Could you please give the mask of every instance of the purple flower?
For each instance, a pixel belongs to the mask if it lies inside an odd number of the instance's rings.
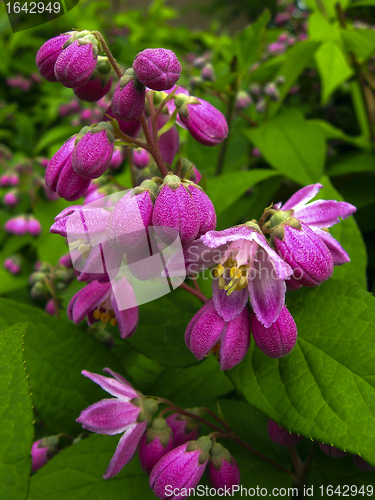
[[[276,359],[285,356],[291,352],[295,345],[297,340],[297,328],[293,318],[286,307],[284,305],[276,321],[267,329],[257,318],[255,314],[251,314],[251,329],[253,336],[255,342],[261,351],[268,356]]]
[[[187,416],[179,414],[171,414],[166,420],[167,423],[172,430],[174,438],[174,446],[177,447],[189,441],[198,439],[200,430],[202,425],[199,421]],[[201,410],[198,408],[186,408],[187,412],[195,414],[201,417]]]
[[[91,79],[84,85],[73,89],[74,93],[78,98],[87,102],[95,102],[99,100],[107,94],[111,88],[113,78],[112,77],[103,85],[102,81],[98,76],[97,78]]]
[[[106,122],[102,122],[88,127],[84,127],[78,135],[75,141],[75,146],[72,153],[71,160],[72,166],[75,173],[85,179],[94,179],[100,177],[109,167],[112,157],[114,149],[114,137],[112,124]]]
[[[3,267],[11,273],[11,274],[16,275],[20,273],[21,271],[21,260],[19,256],[18,255],[14,255],[9,257],[5,259],[3,263]]]
[[[349,256],[341,246],[329,233],[326,229],[340,222],[340,218],[345,219],[351,215],[356,211],[356,207],[346,202],[338,202],[334,200],[318,200],[311,203],[307,203],[313,198],[323,186],[320,184],[314,184],[305,187],[296,192],[283,206],[279,203],[273,207],[278,210],[290,212],[291,216],[308,226],[311,230],[323,240],[331,254],[334,265],[340,265],[350,261]]]
[[[229,370],[241,362],[247,353],[250,343],[251,338],[249,313],[245,307],[234,319],[227,322],[220,316],[216,310],[212,299],[210,299],[198,312],[191,320],[185,332],[185,341],[187,346],[197,359],[201,360],[212,352],[218,355],[220,362],[220,368],[223,370]]]
[[[25,235],[28,231],[28,221],[25,216],[21,215],[18,216],[10,219],[5,223],[4,229],[8,232],[8,233],[13,234],[20,236]]]
[[[169,426],[164,418],[154,418],[151,425],[141,439],[139,449],[139,458],[142,469],[147,474],[149,474],[155,465],[164,455],[172,450],[174,446],[174,440],[171,428]]]
[[[38,51],[36,55],[36,65],[40,74],[48,81],[53,82],[58,82],[54,72],[54,67],[57,59],[60,55],[62,53],[64,44],[71,38],[72,33],[66,33],[53,38],[44,43]]]
[[[148,152],[144,149],[142,148],[138,148],[133,150],[133,162],[135,167],[139,169],[143,169],[143,168],[147,167],[150,161],[150,156]]]
[[[172,50],[161,48],[152,49],[148,48],[137,54],[133,63],[133,67],[138,80],[144,85],[154,90],[159,91],[171,89],[181,76],[181,64]]]
[[[323,453],[324,453],[335,458],[341,458],[347,456],[348,454],[347,452],[339,449],[331,445],[320,443],[319,442],[319,446]]]
[[[11,191],[7,193],[6,193],[3,198],[3,203],[7,206],[12,207],[16,206],[19,202],[20,201],[16,194],[12,191]]]
[[[303,436],[300,436],[294,433],[289,432],[284,428],[280,426],[275,422],[273,420],[269,419],[267,428],[270,439],[275,443],[287,447],[291,446],[295,446],[303,440]]]
[[[228,134],[228,126],[225,118],[223,114],[208,102],[202,99],[187,97],[182,94],[178,94],[175,99],[175,103],[181,120],[189,131],[193,138],[203,145],[210,146],[215,146],[224,140]]]
[[[64,49],[58,57],[55,64],[54,69],[56,79],[66,87],[71,88],[83,87],[89,80],[96,67],[98,51],[98,42],[92,35],[86,35],[73,42]]]
[[[121,165],[123,161],[123,156],[120,148],[119,147],[115,147],[112,157],[109,167],[110,168],[113,170],[114,170],[118,169]]]
[[[145,87],[139,81],[129,69],[120,80],[116,88],[112,98],[111,107],[114,117],[121,120],[128,121],[134,121],[139,119],[144,111],[146,91]]]
[[[174,500],[178,499],[181,500],[189,496],[189,488],[195,488],[198,484],[203,474],[209,459],[209,453],[211,446],[211,441],[208,437],[204,436],[195,441],[191,441],[176,448],[161,458],[152,470],[149,481],[150,487],[158,498]],[[176,487],[179,491],[179,495],[175,496],[171,494]]]
[[[45,312],[50,315],[55,316],[56,314],[56,310],[55,303],[53,299],[50,299],[47,303],[45,307]]]
[[[234,486],[240,486],[240,472],[237,464],[227,449],[220,444],[216,442],[213,445],[210,453],[211,459],[208,465],[207,472],[210,484],[216,489],[228,487],[230,489]]]
[[[85,179],[74,172],[72,165],[72,157],[75,141],[75,136],[73,136],[59,149],[51,159],[46,169],[45,176],[45,181],[47,186],[51,191],[56,192],[61,197],[69,201],[72,201],[78,199],[86,193],[90,183],[90,179]]]
[[[136,306],[119,311],[114,293],[126,295],[132,303],[136,303],[133,290],[131,286],[124,277],[122,278],[113,285],[114,291],[110,283],[100,283],[96,281],[91,282],[73,296],[69,303],[67,311],[68,318],[78,325],[87,315],[87,320],[90,326],[95,322],[100,321],[104,327],[109,323],[113,326],[118,325],[122,339],[133,335],[138,325],[139,312]]]
[[[157,409],[157,404],[154,400],[147,398],[137,391],[120,375],[107,368],[103,370],[114,378],[106,377],[82,370],[82,374],[96,383],[115,398],[101,400],[82,411],[77,421],[86,429],[101,434],[113,435],[124,433],[119,442],[114,455],[103,477],[107,479],[116,475],[125,465],[131,461],[153,415]]]
[[[206,246],[214,250],[226,244],[226,250],[221,250],[221,258],[215,272],[218,279],[214,279],[212,283],[213,293],[213,302],[218,313],[227,322],[232,320],[242,311],[246,304],[249,296],[251,305],[259,321],[267,328],[275,322],[284,306],[286,286],[284,280],[289,279],[292,273],[290,266],[271,249],[265,237],[260,231],[259,226],[251,222],[221,231],[209,231],[200,238]]]
[[[28,221],[28,232],[33,236],[37,236],[41,233],[42,229],[42,227],[39,221],[33,217],[31,216],[29,216]]]

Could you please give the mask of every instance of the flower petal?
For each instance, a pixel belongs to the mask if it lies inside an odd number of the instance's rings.
[[[264,235],[259,234],[254,235],[254,239],[258,244],[267,254],[274,267],[274,271],[279,278],[284,280],[290,278],[293,272],[290,266],[269,246],[268,242],[264,236]],[[256,258],[259,260],[262,255],[257,253]]]
[[[345,251],[337,240],[328,232],[321,229],[315,229],[314,232],[323,240],[331,254],[334,265],[340,265],[345,263],[350,262],[350,258],[346,251]]]
[[[104,368],[103,371],[104,372],[109,374],[117,380],[122,383],[132,388],[132,386],[124,377],[108,368]],[[135,391],[135,392],[137,395],[139,394]]]
[[[81,322],[87,314],[95,309],[106,299],[110,292],[111,288],[110,283],[101,284],[95,280],[87,285],[73,296],[73,297],[69,303],[67,311],[68,318],[72,321],[77,324]]]
[[[233,320],[243,310],[246,305],[248,299],[249,293],[247,288],[240,290],[236,290],[232,292],[228,297],[227,290],[219,288],[218,280],[217,278],[212,280],[212,284],[213,302],[217,312],[226,322]]]
[[[147,421],[140,423],[135,423],[129,427],[125,433],[121,438],[116,448],[116,450],[103,477],[105,479],[111,478],[121,471],[124,466],[132,460],[142,437],[147,428]]]
[[[317,184],[309,185],[299,190],[282,206],[282,210],[284,211],[292,209],[297,210],[301,208],[309,201],[316,196],[319,190],[324,187],[318,183]]]
[[[226,229],[222,231],[208,231],[205,235],[201,236],[201,238],[205,245],[211,248],[216,248],[229,242],[245,239],[249,241],[254,241],[254,234],[258,234],[257,232],[245,225],[241,225]]]
[[[121,338],[126,338],[134,334],[136,330],[138,325],[139,315],[139,311],[138,306],[132,307],[119,311],[114,293],[111,293],[111,305],[115,315],[117,321],[121,336]],[[129,289],[130,288],[134,295],[133,289],[129,283],[127,283],[128,287],[126,288]],[[135,299],[135,297],[131,297],[131,300]],[[121,281],[125,279],[123,278]]]
[[[251,336],[250,327],[250,317],[247,309],[244,309],[235,319],[228,323],[225,333],[222,335],[220,345],[220,366],[222,370],[229,370],[241,362],[246,355],[249,348]]]
[[[104,390],[113,396],[120,398],[122,400],[130,401],[131,399],[140,397],[127,381],[125,384],[117,379],[110,378],[83,370],[81,373],[88,378],[100,386]]]
[[[338,202],[334,200],[318,200],[313,202],[298,210],[294,211],[293,216],[308,225],[313,229],[317,228],[330,227],[340,222],[340,218],[345,219],[351,215],[356,211],[356,207],[346,202]]]
[[[101,434],[114,435],[124,432],[131,425],[136,422],[136,420],[142,408],[136,406],[129,402],[116,399],[103,399],[82,411],[79,417],[76,421],[80,423],[82,427],[91,431]]]
[[[286,288],[285,281],[277,276],[274,269],[273,263],[264,249],[258,249],[257,256],[258,261],[254,263],[254,275],[249,277],[249,283],[248,287],[250,295],[250,299],[251,305],[259,321],[267,328],[276,321],[285,302],[285,296]]]

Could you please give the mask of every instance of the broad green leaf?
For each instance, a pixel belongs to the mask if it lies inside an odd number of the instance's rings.
[[[324,120],[318,119],[314,119],[308,120],[310,124],[317,124],[323,133],[326,140],[331,139],[339,139],[354,145],[358,148],[367,150],[371,150],[371,145],[369,141],[365,137],[361,136],[352,137],[348,135],[343,131],[330,123]]]
[[[345,10],[350,4],[350,0],[304,0],[308,8],[313,11],[317,10],[326,17],[330,18],[335,16],[336,12],[335,7],[336,3],[340,3],[343,10]]]
[[[29,383],[26,377],[23,348],[24,334],[28,323],[18,323],[11,327],[0,331],[0,414],[1,418],[0,441],[0,483],[1,499],[6,500],[20,500],[28,498],[29,478],[31,467],[31,458],[30,454],[33,436],[33,422],[34,418]]]
[[[320,41],[308,40],[296,44],[288,50],[285,56],[285,61],[277,73],[285,77],[285,83],[280,88],[280,101],[270,103],[269,114],[271,116],[275,115],[278,110],[281,106],[284,100],[288,94],[290,89],[295,83],[302,72],[305,68],[310,66],[313,62],[313,56],[320,44]]]
[[[261,54],[260,46],[262,39],[262,34],[271,17],[268,9],[266,9],[258,19],[253,23],[244,28],[239,34],[233,45],[232,44],[233,55],[238,58],[238,70],[243,73],[246,73],[253,62],[259,59]]]
[[[117,359],[109,353],[105,346],[86,334],[73,323],[50,316],[38,309],[6,299],[0,299],[0,328],[8,327],[16,322],[28,322],[28,328],[25,337],[25,358],[35,409],[48,430],[50,434],[63,432],[74,435],[80,432],[81,426],[74,421],[82,410],[89,405],[106,397],[106,393],[95,384],[81,375],[81,371],[85,369],[92,372],[101,373],[103,368],[107,367],[121,373],[121,366]]]
[[[357,174],[359,173],[370,172],[375,171],[375,155],[370,153],[355,152],[352,152],[341,155],[330,164],[327,168],[327,174],[331,177],[355,173]]]
[[[73,127],[70,125],[59,125],[61,126],[54,127],[48,130],[42,136],[36,145],[34,149],[34,154],[36,155],[43,151],[46,148],[56,143],[61,142],[61,145],[66,141],[77,131],[78,131],[77,127]]]
[[[154,500],[155,496],[149,487],[147,476],[142,470],[136,456],[131,463],[125,466],[121,472],[112,479],[106,480],[102,478],[114,453],[117,444],[120,436],[91,435],[91,436],[61,451],[32,477],[30,488],[30,499],[35,500],[131,500],[136,498],[147,500]]]
[[[322,44],[315,54],[315,59],[320,77],[322,81],[322,91],[321,98],[322,104],[325,104],[334,91],[344,82],[352,76],[354,72],[348,63],[342,52],[335,42],[330,41]]]
[[[333,277],[337,279],[343,279],[349,282],[355,283],[366,289],[367,285],[366,269],[367,265],[367,256],[366,247],[355,219],[355,214],[328,229],[330,233],[338,241],[349,255],[350,262],[340,266],[335,266],[333,274]],[[327,177],[320,180],[324,187],[319,192],[315,199],[334,199],[340,201],[345,201],[341,195],[332,185]]]
[[[375,366],[373,362],[375,351],[375,332],[373,326],[375,319],[375,299],[361,288],[346,282],[331,279],[314,289],[303,288],[287,296],[286,303],[297,324],[299,334],[297,344],[290,354],[280,359],[268,358],[252,343],[248,354],[243,362],[228,373],[238,390],[248,402],[287,429],[323,443],[329,443],[355,454],[361,454],[370,464],[375,465],[375,449],[369,437],[375,434]]]
[[[331,40],[335,40],[339,41],[339,34],[338,29],[336,25],[331,23],[323,16],[321,12],[314,12],[309,16],[308,31],[309,39],[314,40],[324,41]]]
[[[355,30],[351,31],[347,30],[341,30],[340,35],[343,41],[345,48],[350,52],[354,53],[360,63],[366,60],[374,54],[375,50],[375,32],[372,30]]]
[[[151,302],[144,304],[139,307],[139,323],[138,328],[135,334],[127,340],[135,349],[150,358],[156,361],[163,366],[174,367],[184,367],[192,365],[198,362],[186,346],[184,338],[185,331],[194,314],[198,311],[202,304],[199,300],[187,292],[181,289],[176,289],[171,293]]]
[[[375,0],[353,0],[350,4],[350,8],[355,7],[360,7],[375,6]]]
[[[218,214],[224,211],[244,194],[245,192],[258,183],[273,176],[277,175],[277,173],[271,170],[261,169],[254,169],[252,170],[236,172],[229,174],[224,174],[218,177],[208,179],[207,194],[213,203]]]
[[[359,209],[373,205],[375,202],[375,198],[374,194],[375,190],[375,178],[371,172],[370,173],[359,175],[352,178],[343,179],[341,183],[338,184],[340,191],[346,200],[354,205]]]
[[[289,109],[257,127],[243,132],[253,144],[261,150],[263,156],[270,165],[290,179],[302,185],[309,184],[318,180],[322,174],[325,160],[326,145],[323,133],[318,126],[310,124],[297,110]]]

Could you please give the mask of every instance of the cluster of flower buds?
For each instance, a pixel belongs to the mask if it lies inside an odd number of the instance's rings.
[[[154,417],[162,400],[146,397],[136,390],[120,375],[107,368],[103,372],[110,374],[111,378],[84,371],[82,373],[114,397],[113,399],[104,399],[83,410],[77,420],[84,428],[96,433],[113,435],[124,433],[119,442],[114,455],[103,477],[107,479],[116,475],[126,464],[130,462],[139,447],[139,459],[143,470],[150,476],[149,483],[156,496],[160,498],[168,498],[168,485],[171,489],[196,488],[206,468],[210,482],[214,488],[229,488],[240,483],[240,473],[237,464],[227,449],[217,442],[213,444],[209,436],[199,437],[200,422],[194,419],[194,415],[201,416],[201,410],[197,408],[184,410],[192,415],[187,416],[174,413],[165,420],[162,416]]]
[[[289,447],[295,446],[303,440],[303,436],[290,432],[269,418],[267,430],[269,437],[273,442],[282,446]],[[347,456],[350,454],[343,450],[339,449],[332,445],[324,444],[319,442],[318,444],[321,451],[325,454],[334,458],[342,458]],[[370,471],[375,470],[375,468],[366,462],[361,456],[355,455],[351,455],[354,463],[356,466],[364,471]]]
[[[30,215],[18,215],[10,219],[4,224],[4,229],[10,234],[21,236],[28,234],[32,236],[37,236],[41,233],[42,229],[40,222],[37,219]]]
[[[32,298],[37,300],[42,299],[49,299],[51,292],[51,288],[58,293],[64,291],[73,278],[73,271],[64,265],[59,264],[53,267],[48,262],[43,262],[37,264],[33,273],[29,277],[29,283],[31,286],[30,294]],[[54,315],[57,311],[52,312],[52,303],[48,303],[47,312]]]
[[[259,113],[264,113],[267,108],[267,101],[280,101],[280,92],[279,87],[285,83],[285,76],[279,75],[272,81],[267,82],[262,85],[257,82],[253,82],[249,85],[248,90],[249,94],[246,93],[242,94],[241,93],[242,99],[238,98],[236,101],[236,105],[237,109],[244,109],[240,107],[242,104],[246,107],[254,102],[255,110]],[[244,105],[248,102],[247,106]],[[246,99],[246,94],[248,96]]]
[[[1,175],[0,180],[0,187],[17,186],[19,183],[19,178],[16,172],[6,172],[5,174]]]
[[[21,260],[19,256],[17,255],[13,255],[6,258],[3,263],[3,267],[11,273],[11,274],[16,275],[20,273],[21,271]]]

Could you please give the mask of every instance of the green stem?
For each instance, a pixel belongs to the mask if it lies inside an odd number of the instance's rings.
[[[103,50],[107,56],[109,61],[119,78],[121,78],[123,75],[119,67],[103,37],[101,33],[97,31],[92,32],[94,35],[99,41],[103,49]]]

